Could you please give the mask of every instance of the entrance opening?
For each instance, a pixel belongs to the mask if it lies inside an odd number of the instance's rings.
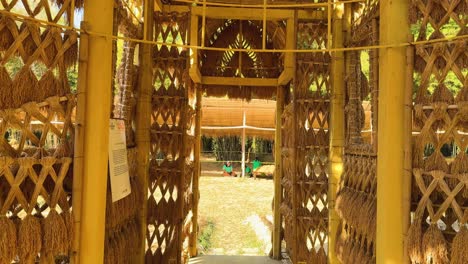
[[[204,97],[202,103],[202,124],[201,172],[199,184],[200,194],[198,220],[199,229],[198,234],[199,255],[210,255],[209,260],[213,259],[220,260],[212,255],[260,256],[270,256],[272,248],[273,212],[274,183],[273,178],[275,166],[273,149],[275,130],[275,101],[255,99],[248,102],[241,100],[233,100],[225,98]],[[248,263],[254,263],[265,258],[251,258]]]

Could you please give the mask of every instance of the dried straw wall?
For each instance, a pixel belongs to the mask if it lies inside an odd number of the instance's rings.
[[[67,25],[71,8],[69,2],[44,0],[39,3],[32,3],[25,1],[0,1],[0,85],[0,165],[0,263],[10,263],[15,260],[24,263],[52,263],[57,259],[66,259],[69,255],[73,236],[72,203],[72,172],[74,125],[72,118],[75,106],[75,97],[71,93],[68,72],[77,62],[77,32],[64,30],[53,26],[44,27],[34,22],[24,20],[6,11],[15,10],[23,10],[23,15],[35,18],[40,16],[49,22]],[[83,2],[77,1],[78,6]]]
[[[377,160],[377,126],[378,92],[378,49],[368,51],[349,51],[345,53],[346,65],[345,129],[346,141],[345,141],[344,168],[339,185],[336,202],[336,210],[341,220],[336,239],[335,252],[342,263],[375,263],[376,217],[377,210],[376,201],[377,180],[376,176]],[[352,6],[353,13],[351,31],[348,37],[347,47],[378,45],[379,41],[378,29],[379,25],[379,1],[368,1],[363,4],[356,4]],[[371,131],[365,131],[365,116],[362,102],[370,98],[371,108]],[[370,66],[366,75],[364,72],[364,64]],[[368,58],[361,56],[364,52],[368,53]]]

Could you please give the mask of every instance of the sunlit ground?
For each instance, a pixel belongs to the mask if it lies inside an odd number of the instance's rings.
[[[229,177],[201,177],[200,182],[200,193],[199,216],[200,232],[198,237],[199,241],[200,253],[207,255],[256,255],[263,256],[268,255],[271,249],[271,238],[272,218],[273,180],[269,179],[260,179],[254,180],[250,178],[245,179]]]

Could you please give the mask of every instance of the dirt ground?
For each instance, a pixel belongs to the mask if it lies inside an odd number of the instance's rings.
[[[199,222],[200,227],[199,238],[200,251],[204,254],[215,255],[268,255],[271,249],[272,207],[272,202],[274,190],[273,181],[271,178],[263,178],[255,180],[251,178],[218,177],[202,176],[200,180],[200,189]],[[201,175],[206,175],[203,171]]]

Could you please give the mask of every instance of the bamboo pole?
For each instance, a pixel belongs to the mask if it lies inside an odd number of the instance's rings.
[[[84,167],[84,161],[83,157],[84,153],[84,131],[85,117],[86,99],[85,95],[87,80],[88,44],[88,35],[83,32],[80,36],[79,67],[77,94],[77,98],[75,134],[73,172],[73,186],[72,193],[73,197],[72,201],[74,229],[75,230],[72,245],[72,250],[71,263],[74,264],[79,263],[80,240],[81,228],[82,194],[82,190]],[[81,28],[85,30],[89,27],[86,22],[81,22]]]
[[[380,65],[379,74],[380,80],[378,126],[377,191],[377,227],[376,250],[376,261],[383,264],[404,263],[404,227],[403,192],[405,155],[404,150],[405,138],[405,112],[406,62],[406,48],[399,47],[380,50]],[[383,45],[405,41],[409,33],[408,16],[408,0],[395,1],[389,0],[381,0],[380,5],[380,41]]]
[[[140,239],[140,243],[138,247],[137,263],[145,263],[146,245],[147,219],[147,197],[149,182],[150,144],[150,134],[152,106],[151,101],[153,89],[152,78],[153,59],[152,48],[152,44],[140,44],[139,61],[140,65],[139,76],[139,85],[137,93],[137,99],[135,123],[135,139],[137,150],[137,169],[138,175],[141,185],[141,191],[143,199],[142,203],[139,209]],[[146,39],[152,39],[154,18],[154,1],[147,1],[147,6],[144,7],[144,21],[146,30],[144,33]]]
[[[110,102],[112,71],[111,67],[112,59],[112,39],[95,36],[90,36],[88,43],[88,55],[86,87],[84,95],[86,101],[84,113],[84,131],[83,182],[81,216],[79,262],[84,263],[102,263],[104,259],[105,216],[106,210],[106,194],[108,174],[108,140],[109,132]],[[84,20],[88,23],[91,30],[107,35],[112,34],[113,20],[113,0],[99,1],[85,0]]]
[[[412,171],[412,111],[413,103],[412,105],[413,82],[414,60],[414,47],[411,46],[406,48],[407,56],[407,68],[405,94],[405,109],[404,116],[405,114],[404,141],[404,176],[403,183],[404,187],[403,192],[403,229],[405,241],[407,236],[407,232],[410,226],[411,205]],[[405,246],[403,263],[409,263],[409,256]],[[411,33],[408,37],[411,41],[413,37]]]
[[[192,185],[193,195],[193,207],[192,211],[193,215],[192,222],[193,230],[189,240],[190,256],[193,257],[198,255],[197,246],[198,224],[198,214],[199,192],[199,180],[201,173],[200,159],[201,147],[201,120],[202,106],[201,102],[202,98],[202,90],[201,85],[197,84],[196,93],[196,105],[195,136],[194,159],[194,167],[195,171]]]
[[[273,221],[274,225],[272,246],[274,259],[281,259],[281,225],[282,221],[280,209],[282,201],[282,185],[281,187],[282,174],[282,115],[284,108],[284,91],[285,87],[281,86],[277,86],[276,104],[275,145],[274,144],[275,152],[275,162],[274,185],[274,204],[273,211],[274,217]]]
[[[294,225],[293,228],[293,234],[294,240],[292,246],[293,250],[292,262],[295,263],[298,259],[298,238],[299,240],[298,227],[297,208],[299,207],[297,199],[298,194],[297,173],[297,163],[296,159],[297,155],[297,135],[298,125],[297,106],[298,102],[297,93],[297,84],[301,82],[294,75],[294,84],[292,92],[292,101],[291,99],[293,118],[293,126],[291,130],[293,139],[292,140],[292,144],[291,163],[293,164],[292,173],[292,217]],[[294,14],[294,28],[296,29],[298,24],[297,13],[297,9]],[[297,47],[297,34],[294,34],[294,47]],[[293,72],[296,72],[296,59],[294,55],[293,59],[294,63],[294,67]]]
[[[245,176],[245,169],[246,147],[245,148],[246,142],[246,128],[245,130],[246,122],[246,111],[247,110],[243,109],[243,119],[242,138],[242,163],[241,167],[242,171],[242,178],[246,177]],[[244,105],[244,103],[242,103],[242,108]]]
[[[336,238],[340,219],[335,209],[335,204],[338,186],[343,170],[343,159],[345,135],[344,134],[344,110],[345,106],[344,99],[345,85],[344,80],[345,75],[344,52],[341,51],[332,53],[331,67],[332,73],[332,90],[330,122],[330,151],[329,155],[330,163],[330,170],[328,190],[329,221],[328,222],[329,235],[328,240],[328,262],[331,264],[339,263],[335,251]],[[332,31],[333,47],[343,47],[344,40],[343,33],[343,22],[344,4],[334,6],[333,15],[333,26]]]

